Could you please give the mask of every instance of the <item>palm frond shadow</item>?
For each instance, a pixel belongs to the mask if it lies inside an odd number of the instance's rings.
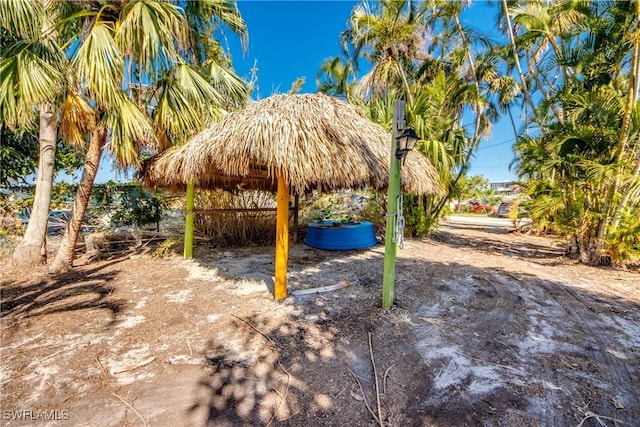
[[[61,274],[48,276],[37,282],[24,286],[17,283],[3,284],[0,317],[8,320],[13,326],[23,319],[63,312],[90,309],[98,309],[107,310],[111,316],[111,324],[116,321],[117,316],[122,310],[124,303],[111,298],[114,288],[108,284],[119,274],[118,270],[106,272],[101,271],[106,267],[120,261],[115,260],[110,263],[102,265],[84,272],[72,271]]]
[[[492,229],[484,226],[481,230],[487,233],[481,237],[476,236],[470,237],[442,230],[432,233],[430,238],[438,242],[446,244],[454,247],[468,247],[480,251],[488,253],[501,253],[508,256],[513,256],[537,260],[556,260],[565,256],[565,249],[557,246],[541,245],[529,242],[522,244],[516,242],[508,243],[500,239],[494,239],[490,238],[490,234],[504,234],[504,228],[500,228]],[[456,225],[457,229],[479,230],[477,227],[468,227]]]

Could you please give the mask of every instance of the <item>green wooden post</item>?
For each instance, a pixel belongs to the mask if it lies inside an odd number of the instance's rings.
[[[185,225],[184,248],[184,259],[192,259],[193,244],[194,224],[194,212],[193,214],[194,207],[195,185],[193,181],[192,181],[187,184],[186,197],[186,221]]]
[[[387,210],[385,237],[385,250],[382,299],[382,306],[385,310],[393,304],[394,298],[395,266],[397,247],[397,241],[394,241],[394,237],[395,223],[398,211],[398,200],[400,193],[400,161],[396,158],[397,140],[399,133],[399,121],[404,122],[404,101],[400,100],[396,102],[392,126],[392,134],[390,164],[390,172],[388,189]],[[401,127],[405,127],[403,122]]]

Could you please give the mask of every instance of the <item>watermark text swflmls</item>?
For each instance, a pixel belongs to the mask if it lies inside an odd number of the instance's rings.
[[[40,410],[23,409],[19,410],[4,410],[2,416],[3,420],[8,421],[62,421],[70,419],[70,413],[66,410]]]

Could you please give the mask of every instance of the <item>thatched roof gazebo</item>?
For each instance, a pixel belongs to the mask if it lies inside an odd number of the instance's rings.
[[[276,95],[248,105],[245,109],[230,113],[183,145],[166,151],[147,162],[142,173],[145,186],[189,190],[189,184],[205,189],[221,188],[228,190],[259,189],[277,192],[278,203],[276,245],[276,298],[285,298],[286,292],[287,232],[289,193],[302,194],[316,190],[325,191],[370,187],[381,190],[387,187],[389,178],[391,134],[366,118],[361,108],[322,94],[303,94],[299,95]],[[401,184],[404,191],[413,194],[436,194],[442,189],[434,167],[420,153],[410,152],[401,171]]]

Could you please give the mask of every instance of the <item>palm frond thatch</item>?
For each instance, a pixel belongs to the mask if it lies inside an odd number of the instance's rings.
[[[248,105],[245,109],[230,113],[183,145],[166,151],[147,162],[142,172],[143,181],[147,186],[179,189],[192,179],[199,188],[209,189],[220,188],[230,190],[248,188],[276,191],[278,174],[282,173],[294,193],[301,194],[315,190],[328,191],[369,186],[381,190],[388,185],[391,134],[368,120],[360,108],[324,94],[302,94],[298,95],[276,95]],[[401,171],[402,186],[406,192],[414,194],[438,194],[442,189],[434,168],[420,153],[410,152]]]

